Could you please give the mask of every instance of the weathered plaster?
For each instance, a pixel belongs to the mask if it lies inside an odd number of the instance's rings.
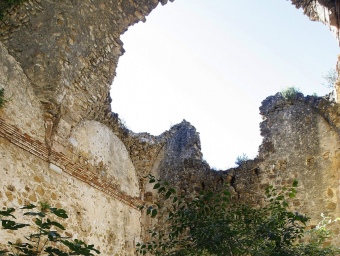
[[[93,121],[84,121],[72,130],[70,137],[70,140],[74,140],[73,145],[74,151],[84,156],[91,164],[102,167],[98,175],[103,176],[104,179],[110,180],[125,193],[135,197],[139,197],[139,184],[136,172],[125,146],[109,128],[99,122]]]
[[[333,217],[339,217],[339,162],[340,156],[339,133],[340,126],[339,107],[336,103],[320,98],[298,96],[294,101],[286,101],[279,94],[265,99],[260,110],[264,120],[261,125],[263,139],[257,160],[247,162],[238,168],[218,172],[211,170],[208,164],[203,161],[198,133],[190,123],[184,121],[159,136],[153,136],[147,133],[136,134],[124,127],[117,115],[111,112],[109,90],[114,77],[118,60],[124,51],[120,37],[130,26],[146,17],[159,2],[165,4],[167,0],[91,0],[57,1],[30,0],[8,11],[0,25],[0,86],[5,88],[7,103],[0,111],[0,176],[0,202],[5,206],[19,207],[26,203],[49,200],[50,204],[67,209],[71,217],[67,227],[72,236],[97,245],[104,255],[134,255],[134,241],[142,239],[140,231],[144,231],[148,225],[157,225],[137,210],[143,199],[148,199],[150,187],[145,186],[145,175],[151,173],[174,184],[184,193],[190,193],[227,184],[236,199],[259,205],[263,203],[263,189],[269,184],[280,186],[289,185],[295,177],[300,181],[298,197],[292,202],[292,206],[318,220],[322,211]],[[293,4],[300,8],[313,20],[318,20],[330,25],[333,32],[339,37],[339,5],[337,1],[305,0],[292,0]],[[10,233],[6,233],[6,240],[12,237]],[[340,88],[337,82],[336,91]]]

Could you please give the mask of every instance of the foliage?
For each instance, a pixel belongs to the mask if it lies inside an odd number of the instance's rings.
[[[248,156],[244,153],[242,155],[237,157],[235,163],[236,165],[240,166],[248,160],[249,160]]]
[[[5,102],[6,102],[4,98],[4,88],[0,88],[0,108],[4,106]]]
[[[0,21],[3,18],[5,11],[13,6],[21,3],[25,1],[26,0],[0,0]]]
[[[330,69],[327,73],[323,75],[323,77],[325,81],[325,83],[321,83],[328,88],[333,88],[337,79],[338,75],[337,71],[334,69]]]
[[[150,177],[150,182],[155,183],[154,188],[165,203],[141,207],[146,209],[148,214],[153,218],[160,216],[159,221],[165,220],[161,230],[150,230],[151,240],[144,243],[137,243],[137,254],[142,255],[149,253],[153,255],[175,255],[179,256],[192,255],[238,256],[243,255],[289,256],[312,255],[332,255],[336,252],[335,248],[329,247],[323,248],[321,240],[311,243],[296,243],[305,236],[307,222],[310,218],[288,209],[288,199],[296,196],[297,180],[289,187],[279,191],[271,186],[266,189],[266,205],[256,208],[232,200],[229,190],[214,191],[203,191],[193,198],[177,195],[176,191],[165,183]]]
[[[293,101],[298,93],[300,93],[300,92],[299,88],[297,88],[293,86],[294,87],[288,87],[281,91],[281,94],[286,100]]]
[[[0,255],[17,256],[29,256],[44,255],[55,256],[82,255],[89,256],[94,255],[92,252],[100,254],[100,252],[94,248],[94,245],[86,245],[83,241],[75,239],[74,241],[70,241],[68,237],[62,237],[58,230],[65,230],[64,226],[54,219],[56,218],[67,219],[68,217],[65,210],[52,207],[47,203],[40,203],[40,208],[32,204],[25,206],[19,209],[25,210],[24,216],[31,217],[34,225],[33,228],[34,232],[24,237],[28,242],[21,242],[21,239],[17,240],[18,242],[14,243],[9,241],[8,243],[10,250],[0,250]],[[16,210],[13,208],[6,208],[8,209],[0,212],[0,217],[3,229],[15,231],[28,226],[32,226],[30,224],[17,223],[11,219],[17,219],[13,214]],[[65,248],[67,252],[63,250]]]

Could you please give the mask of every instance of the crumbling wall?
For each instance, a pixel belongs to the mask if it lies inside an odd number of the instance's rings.
[[[339,135],[340,122],[339,115],[339,107],[334,103],[329,102],[321,98],[309,97],[304,98],[300,93],[293,101],[286,100],[279,94],[275,96],[267,98],[262,104],[260,110],[265,119],[261,125],[261,131],[264,138],[264,143],[271,145],[270,150],[263,148],[260,149],[259,157],[266,160],[260,164],[260,168],[266,175],[260,181],[265,184],[270,182],[280,186],[284,186],[292,182],[295,178],[300,182],[298,199],[293,203],[314,219],[319,219],[321,212],[327,214],[333,218],[339,216],[338,200],[339,200],[338,187],[340,162],[339,161],[340,154]]]
[[[322,211],[332,217],[339,217],[339,176],[339,105],[320,98],[299,96],[290,102],[277,95],[267,98],[260,109],[265,121],[260,125],[264,139],[260,149],[258,159],[246,163],[238,168],[218,172],[212,170],[202,158],[198,133],[190,123],[184,121],[159,136],[153,136],[147,133],[137,134],[124,128],[117,115],[111,112],[109,90],[115,74],[118,60],[124,51],[120,37],[131,25],[144,19],[159,2],[165,4],[167,0],[91,0],[57,1],[28,0],[7,11],[0,23],[0,86],[5,88],[6,105],[0,112],[0,175],[0,201],[5,206],[18,207],[29,202],[49,201],[53,205],[65,208],[72,216],[67,228],[73,238],[80,238],[97,245],[104,255],[133,255],[134,241],[140,239],[140,232],[148,220],[137,210],[149,188],[145,187],[145,175],[151,173],[176,185],[183,193],[190,193],[227,184],[237,199],[261,205],[263,197],[263,189],[269,184],[280,186],[289,185],[295,177],[300,181],[299,195],[292,204],[299,210],[317,219]],[[293,4],[300,8],[313,20],[319,20],[329,25],[339,39],[339,4],[335,1],[307,0],[292,0]],[[13,238],[9,232],[1,243]],[[340,92],[338,83],[336,89]]]
[[[264,119],[260,126],[263,141],[259,149],[258,159],[247,162],[238,168],[225,171],[226,180],[232,180],[231,184],[238,196],[239,200],[258,205],[263,204],[264,191],[267,186],[273,185],[277,188],[289,187],[296,178],[299,183],[297,197],[291,200],[292,209],[299,211],[312,218],[310,225],[316,225],[321,219],[321,212],[333,219],[340,217],[339,197],[340,145],[339,140],[340,130],[339,105],[322,98],[309,96],[305,97],[299,92],[293,100],[287,100],[279,93],[269,97],[263,101],[260,111]],[[338,243],[339,233],[339,226],[335,225],[331,227],[335,234],[334,241]]]
[[[145,16],[158,5],[159,0],[127,1],[106,0],[68,1],[52,1],[28,0],[5,13],[4,18],[0,23],[0,40],[20,65],[28,78],[36,95],[43,106],[45,114],[45,122],[51,131],[46,139],[50,146],[59,151],[67,151],[68,139],[71,129],[84,119],[100,121],[111,117],[109,90],[114,77],[118,60],[124,51],[120,37],[130,26],[139,21],[145,21]],[[164,5],[167,1],[161,1]]]
[[[66,236],[82,239],[89,243],[94,243],[99,250],[105,255],[125,255],[134,253],[134,241],[140,237],[140,213],[137,208],[139,195],[138,179],[129,155],[122,142],[105,126],[92,121],[89,127],[84,124],[74,129],[72,136],[74,145],[67,156],[47,147],[44,141],[45,133],[43,118],[43,109],[33,91],[28,80],[20,66],[0,43],[0,86],[5,89],[6,104],[0,111],[0,172],[1,176],[0,185],[0,207],[11,207],[18,208],[29,203],[49,202],[53,206],[64,208],[69,214],[70,218],[65,224],[67,231]],[[15,241],[24,236],[9,232],[1,231],[0,245],[4,246],[9,241]]]
[[[291,0],[292,4],[296,6],[296,8],[303,8],[304,14],[308,16],[312,21],[319,21],[323,23],[330,28],[330,29],[340,44],[340,5],[339,1],[327,0]],[[336,101],[339,102],[340,98],[340,76],[339,61],[336,65],[336,69],[338,74],[338,78],[334,85],[335,89]]]
[[[331,30],[339,41],[340,37],[340,4],[338,1],[328,0],[291,0],[292,4],[296,6],[296,8],[303,8],[304,14],[308,16],[312,21],[319,21],[330,27]]]

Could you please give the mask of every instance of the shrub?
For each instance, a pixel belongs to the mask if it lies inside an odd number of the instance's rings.
[[[68,217],[65,210],[52,207],[47,203],[41,203],[39,208],[32,204],[19,208],[27,211],[22,215],[32,217],[33,228],[34,232],[36,232],[23,237],[28,241],[22,243],[20,238],[15,243],[8,241],[8,243],[10,250],[0,250],[0,255],[17,256],[24,256],[47,255],[52,256],[56,255],[60,256],[77,255],[93,256],[92,252],[101,253],[93,247],[95,245],[86,245],[83,241],[76,239],[74,241],[70,241],[68,237],[62,237],[58,230],[65,230],[64,226],[54,219],[57,218],[67,219]],[[6,208],[8,209],[0,212],[0,219],[4,230],[10,230],[15,231],[32,225],[31,224],[18,223],[10,219],[15,219],[14,213],[16,209],[12,208]],[[36,212],[31,210],[36,209]]]
[[[137,243],[137,254],[142,255],[148,254],[165,256],[169,255],[188,256],[206,255],[217,256],[256,256],[260,255],[273,256],[308,256],[313,255],[317,256],[335,255],[338,250],[331,246],[323,247],[323,239],[314,239],[312,243],[296,243],[306,235],[306,225],[309,220],[307,216],[288,210],[288,199],[295,197],[297,182],[295,180],[290,188],[283,188],[280,192],[271,186],[265,190],[266,204],[257,208],[232,200],[229,192],[226,188],[219,191],[203,191],[195,197],[178,196],[175,190],[164,183],[150,176],[150,182],[155,183],[154,187],[162,200],[161,204],[152,205],[141,207],[147,209],[147,213],[153,218],[160,214],[159,221],[166,221],[161,226],[161,230],[154,229],[150,230],[151,238],[144,243]]]
[[[295,87],[287,87],[287,88],[281,91],[281,94],[286,100],[293,101],[298,93],[300,93],[299,89]]]
[[[242,155],[237,157],[235,163],[236,165],[240,166],[246,162],[246,161],[250,159],[248,157],[244,152]]]
[[[333,88],[338,77],[338,74],[336,70],[334,69],[330,69],[327,73],[323,75],[323,77],[325,81],[326,82],[321,84],[328,88]]]

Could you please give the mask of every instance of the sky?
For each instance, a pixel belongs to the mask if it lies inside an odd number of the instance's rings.
[[[296,86],[306,95],[315,93],[321,97],[331,90],[325,87],[323,76],[335,66],[339,52],[338,44],[328,27],[319,22],[311,21],[286,0],[177,0],[164,6],[159,5],[147,18],[145,23],[140,22],[129,28],[121,37],[126,53],[120,58],[111,90],[112,108],[133,132],[147,132],[157,136],[184,119],[192,124],[200,134],[203,157],[214,169],[225,169],[235,166],[236,158],[244,153],[250,158],[256,157],[261,140],[259,125],[262,119],[259,113],[261,102],[267,97],[275,94],[288,86]]]

